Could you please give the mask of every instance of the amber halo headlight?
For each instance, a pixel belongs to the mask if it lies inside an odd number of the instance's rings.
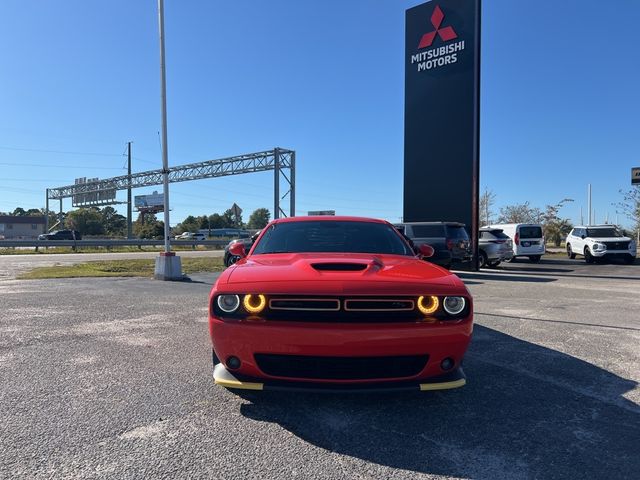
[[[239,308],[240,304],[240,300],[238,295],[219,295],[217,298],[217,305],[223,312],[228,313],[233,313]]]
[[[464,309],[466,305],[466,301],[464,297],[456,296],[452,296],[450,297],[445,297],[443,304],[444,309],[448,314],[453,315],[457,315],[461,313]]]
[[[255,314],[259,313],[263,311],[266,305],[266,298],[263,294],[254,295],[248,294],[244,296],[243,303],[243,307],[248,313]]]
[[[417,305],[420,312],[426,315],[432,314],[436,312],[439,306],[439,301],[438,297],[434,296],[420,296],[417,301]]]

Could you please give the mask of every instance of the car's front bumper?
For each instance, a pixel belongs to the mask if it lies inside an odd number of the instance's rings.
[[[232,374],[221,362],[214,366],[213,378],[215,384],[231,389],[249,390],[319,392],[332,393],[359,393],[406,391],[429,391],[453,389],[466,385],[466,377],[461,366],[448,373],[425,380],[417,381],[394,381],[374,382],[362,384],[342,383],[322,383],[258,379]]]
[[[346,323],[340,322],[326,323],[250,320],[226,321],[216,317],[210,317],[210,330],[214,352],[226,367],[230,358],[235,356],[240,362],[240,366],[232,371],[236,379],[249,379],[249,383],[278,384],[282,381],[321,384],[360,385],[397,382],[410,382],[414,385],[428,383],[460,367],[471,338],[473,315],[469,315],[461,320],[375,323]],[[322,376],[331,369],[343,370],[342,359],[359,364],[352,376]],[[387,368],[409,357],[427,357],[419,366],[396,370]],[[265,356],[278,357],[278,369],[260,362]],[[454,362],[450,370],[443,370],[442,363],[447,358]],[[305,365],[312,365],[308,372]]]
[[[624,258],[630,256],[636,257],[636,251],[624,250],[597,250],[593,249],[595,250],[591,250],[591,254],[593,257],[602,258],[604,257],[609,258]]]

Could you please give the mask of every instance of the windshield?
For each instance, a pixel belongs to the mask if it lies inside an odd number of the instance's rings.
[[[272,225],[264,234],[255,247],[253,254],[286,253],[325,252],[338,253],[368,253],[406,255],[414,256],[413,252],[392,226],[386,224],[362,221],[301,221],[297,222],[285,222]]]
[[[538,226],[523,226],[519,228],[520,239],[535,239],[542,238],[543,234],[542,232],[542,228]]]
[[[587,229],[587,236],[593,238],[623,237],[623,236],[618,230],[612,227],[613,228],[591,228]]]

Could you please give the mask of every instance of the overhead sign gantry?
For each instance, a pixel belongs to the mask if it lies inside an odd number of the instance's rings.
[[[281,201],[289,196],[289,216],[295,216],[295,151],[282,148],[275,148],[271,150],[183,165],[169,168],[168,176],[171,183],[274,170],[274,219],[287,215],[281,207]],[[102,192],[112,192],[150,186],[161,185],[163,181],[163,169],[158,169],[103,179],[94,179],[82,183],[47,189],[46,194],[46,208],[49,212],[49,200],[60,200],[60,212],[62,212],[62,199],[67,198],[78,198],[81,194],[85,199],[92,195],[102,199],[100,205],[105,205]],[[280,196],[281,184],[283,178],[286,190],[284,194]],[[85,202],[82,206],[92,206],[91,202]],[[121,203],[115,201],[115,194],[112,204]]]

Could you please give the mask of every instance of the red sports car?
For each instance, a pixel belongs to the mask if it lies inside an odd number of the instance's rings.
[[[272,221],[263,231],[247,255],[241,242],[232,247],[241,259],[222,273],[211,291],[209,301],[209,322],[213,353],[215,383],[228,388],[250,389],[351,390],[405,389],[434,390],[456,388],[466,384],[461,364],[472,334],[473,309],[471,296],[462,281],[449,271],[422,260],[434,252],[430,246],[422,246],[418,255],[392,225],[384,221],[364,218],[327,216],[286,218]]]

